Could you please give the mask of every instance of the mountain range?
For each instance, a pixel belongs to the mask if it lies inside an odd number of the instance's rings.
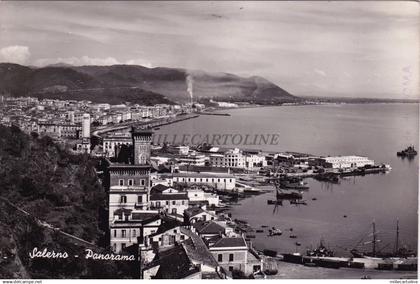
[[[90,100],[94,102],[105,102],[116,104],[128,101],[134,103],[146,104],[165,103],[184,103],[190,101],[191,97],[194,102],[212,99],[226,101],[236,101],[261,104],[278,104],[298,101],[299,99],[268,80],[255,76],[246,78],[227,73],[216,73],[176,68],[167,68],[161,67],[151,68],[135,65],[89,66],[75,66],[60,64],[38,68],[8,63],[0,63],[0,93],[13,96],[31,96],[41,98],[49,98],[83,100]]]

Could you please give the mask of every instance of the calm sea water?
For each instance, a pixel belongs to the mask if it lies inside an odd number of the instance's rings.
[[[163,127],[157,132],[163,134],[252,134],[279,133],[280,137],[278,145],[261,145],[260,149],[274,151],[294,151],[322,155],[360,155],[367,156],[377,162],[390,164],[393,169],[390,173],[347,178],[338,185],[330,185],[307,179],[310,190],[303,195],[308,204],[299,206],[290,205],[287,201],[281,206],[275,207],[266,203],[268,199],[274,198],[274,193],[269,193],[245,199],[231,211],[234,218],[246,220],[255,228],[265,225],[274,226],[283,230],[284,234],[279,237],[269,237],[264,233],[256,233],[257,237],[254,241],[255,247],[274,249],[280,252],[303,251],[307,248],[316,246],[322,238],[337,254],[346,255],[371,229],[371,224],[374,219],[381,241],[379,247],[385,251],[393,249],[394,245],[396,221],[400,222],[400,245],[406,245],[413,249],[417,249],[418,227],[417,215],[418,201],[418,156],[411,161],[396,157],[396,152],[413,143],[418,150],[419,109],[417,104],[348,104],[344,105],[290,106],[229,110],[230,116],[206,116]],[[298,239],[290,239],[288,228],[293,228],[293,233],[297,235]],[[302,243],[300,247],[295,246],[296,241]]]

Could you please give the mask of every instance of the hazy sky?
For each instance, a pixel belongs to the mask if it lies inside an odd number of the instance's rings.
[[[234,73],[243,76],[261,75],[296,95],[413,98],[419,95],[419,7],[417,2],[319,2],[216,2],[53,2],[11,2],[0,2],[0,62],[11,62],[39,66],[60,62],[81,65],[138,64],[150,67],[162,66],[177,67]]]

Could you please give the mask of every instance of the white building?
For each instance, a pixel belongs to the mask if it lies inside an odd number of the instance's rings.
[[[233,190],[236,185],[236,179],[233,175],[229,174],[214,173],[208,174],[210,173],[190,173],[177,173],[171,174],[173,182],[180,183],[185,183],[189,185],[195,184],[198,185],[205,185],[213,187],[217,189],[224,190]]]
[[[188,165],[201,166],[205,166],[205,164],[208,159],[205,155],[201,154],[198,153],[194,151],[195,152],[190,152],[190,153],[186,155],[182,155],[176,158],[177,162],[182,165]]]
[[[210,157],[210,162],[211,166],[216,167],[227,167],[240,168],[244,168],[245,166],[245,158],[239,149],[235,148],[226,152],[223,154],[211,154]]]
[[[334,157],[323,157],[318,160],[321,166],[328,168],[338,169],[347,168],[351,168],[362,167],[366,165],[374,165],[374,161],[362,156],[336,156]]]
[[[190,203],[191,204],[192,203],[207,202],[209,206],[219,206],[219,196],[216,194],[202,191],[204,190],[198,189],[188,189],[187,192]]]
[[[120,253],[125,248],[134,244],[139,244],[143,245],[147,243],[147,237],[157,232],[158,229],[161,224],[161,219],[157,211],[133,211],[125,209],[120,209],[113,212],[114,216],[113,221],[109,224],[110,230],[110,244],[114,253]]]

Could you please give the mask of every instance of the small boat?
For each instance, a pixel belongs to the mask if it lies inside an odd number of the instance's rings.
[[[273,229],[269,229],[269,236],[278,236],[282,235],[282,231],[281,230],[274,227],[271,228]]]
[[[289,236],[289,238],[296,239],[297,237],[298,236],[293,234]]]
[[[265,230],[258,229],[257,228],[256,233],[263,233],[264,231]]]
[[[314,201],[316,201],[318,199],[315,197],[311,199]]]
[[[299,242],[295,242],[296,247],[297,246],[301,246],[301,243]]]
[[[256,236],[254,235],[246,235],[246,238],[251,239],[252,238],[256,238]]]
[[[262,228],[268,228],[270,226],[266,225],[261,225]]]
[[[333,257],[334,255],[334,251],[330,250],[326,247],[324,246],[323,241],[324,240],[321,240],[319,246],[316,248],[312,250],[307,250],[306,255],[312,257]]]
[[[344,218],[347,218],[347,215],[343,215]]]
[[[306,201],[304,200],[290,200],[290,204],[299,205],[307,205]]]
[[[414,146],[410,146],[405,149],[401,151],[397,152],[397,156],[404,157],[412,157],[416,155],[417,155],[417,151],[415,150]]]

